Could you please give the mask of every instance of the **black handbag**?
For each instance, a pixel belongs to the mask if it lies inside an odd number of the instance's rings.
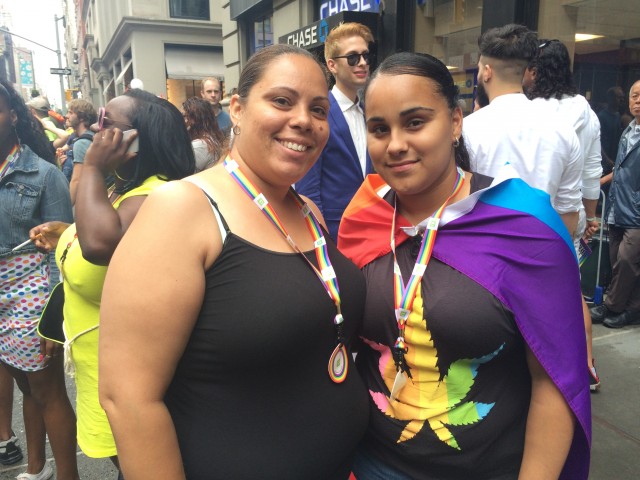
[[[45,339],[53,341],[62,344],[66,341],[63,329],[63,323],[64,293],[63,282],[59,282],[53,288],[46,304],[41,314],[38,324],[37,331],[39,335]]]

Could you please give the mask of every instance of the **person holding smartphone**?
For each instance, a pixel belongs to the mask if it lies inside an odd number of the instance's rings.
[[[102,288],[111,257],[148,194],[154,189],[168,181],[182,178],[192,173],[196,166],[190,140],[180,112],[167,101],[142,90],[134,89],[110,101],[104,109],[100,109],[97,123],[91,127],[96,132],[92,143],[86,154],[75,202],[76,224],[69,225],[59,222],[46,223],[32,229],[30,235],[37,247],[47,252],[56,247],[56,259],[64,280],[64,331],[69,349],[67,353],[72,362],[68,369],[75,369],[78,444],[87,456],[95,458],[110,457],[117,466],[116,446],[105,414],[98,400],[98,350],[99,322]],[[110,187],[106,187],[106,178],[112,175],[116,182]]]

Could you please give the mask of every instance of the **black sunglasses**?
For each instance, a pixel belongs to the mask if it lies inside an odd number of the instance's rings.
[[[133,128],[133,126],[129,124],[122,122],[114,122],[106,116],[106,110],[104,107],[100,107],[98,111],[98,116],[97,125],[99,130],[100,130],[109,125],[105,125],[105,120],[106,120],[112,123],[117,123],[128,127]]]
[[[370,55],[368,51],[363,53],[353,53],[346,55],[333,57],[333,59],[346,58],[349,66],[356,66],[359,62],[361,56],[367,65],[371,64],[370,63]]]

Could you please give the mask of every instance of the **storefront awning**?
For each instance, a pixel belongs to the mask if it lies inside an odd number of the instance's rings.
[[[213,76],[218,77],[224,76],[224,65],[222,51],[215,49],[194,49],[169,46],[165,46],[165,59],[167,78],[174,79],[202,79]]]

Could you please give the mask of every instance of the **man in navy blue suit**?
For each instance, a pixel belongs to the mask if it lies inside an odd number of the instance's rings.
[[[369,45],[374,39],[369,27],[354,22],[342,24],[332,30],[325,40],[325,59],[329,70],[335,78],[335,85],[329,93],[330,105],[328,120],[330,128],[330,136],[325,148],[316,163],[303,179],[296,184],[296,190],[309,198],[318,206],[324,217],[332,238],[336,240],[341,217],[346,207],[363,181],[365,176],[373,171],[366,147],[366,127],[358,91],[363,88],[369,76]]]

